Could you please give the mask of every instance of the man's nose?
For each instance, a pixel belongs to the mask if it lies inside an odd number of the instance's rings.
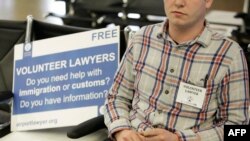
[[[186,0],[175,0],[175,6],[180,7],[181,7],[185,6]]]

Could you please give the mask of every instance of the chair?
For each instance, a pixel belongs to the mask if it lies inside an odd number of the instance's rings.
[[[99,0],[94,0],[90,1],[86,0],[74,0],[76,1],[68,0],[58,0],[61,1],[65,1],[66,15],[63,16],[52,13],[49,13],[48,16],[55,16],[60,18],[63,20],[64,24],[69,25],[82,27],[95,28],[100,28],[105,27],[108,25],[104,23],[101,23],[99,18],[103,16],[103,15],[107,15],[117,14],[120,9],[117,8],[115,9],[109,6],[120,4],[119,5],[123,3],[122,0],[107,0],[103,1]]]
[[[11,113],[10,106],[11,102],[10,100],[13,96],[12,91],[13,69],[14,46],[16,44],[23,43],[26,39],[25,35],[27,21],[12,21],[0,20],[0,45],[1,49],[0,56],[0,138],[10,133],[10,119]],[[63,35],[79,32],[90,30],[91,29],[76,28],[78,27],[61,26],[52,24],[38,21],[34,20],[33,24],[32,35],[32,40],[39,40],[58,36]]]
[[[13,96],[12,91],[12,80],[13,60],[13,48],[15,44],[21,43],[24,39],[24,35],[25,31],[26,23],[25,21],[14,21],[0,20],[0,45],[1,49],[0,56],[0,138],[4,136],[9,133],[10,133],[10,100]]]
[[[99,28],[108,26],[110,24],[120,25],[122,29],[129,25],[140,26],[138,27],[159,22],[159,20],[153,20],[147,17],[150,15],[165,16],[164,12],[164,8],[162,6],[163,1],[159,0],[143,0],[145,1],[139,0],[104,0],[106,1],[98,0],[91,1],[85,0],[77,0],[73,1],[67,0],[59,0],[61,1],[65,1],[66,5],[66,9],[67,13],[63,16],[54,14],[55,13],[51,13],[47,16],[54,16],[62,18],[64,24],[83,27]],[[130,13],[137,13],[142,17],[135,19],[137,18],[131,18],[127,15]],[[119,13],[122,13],[122,16],[118,16]]]
[[[92,28],[88,28],[78,27],[70,26],[66,25],[62,26],[48,23],[39,21],[38,20],[34,20],[33,23],[32,36],[33,34],[32,39],[33,41],[38,40],[55,37],[63,35],[65,35],[80,32],[92,30]],[[124,36],[123,31],[120,32],[122,32],[120,40],[120,44],[122,45],[126,45],[125,37]],[[120,54],[124,53],[126,48],[122,46],[120,49]],[[119,55],[121,56],[123,55]]]
[[[239,44],[243,49],[245,54],[248,65],[249,67],[250,65],[250,14],[248,13],[237,13],[235,17],[237,18],[241,18],[244,22],[244,27],[243,31],[239,30],[234,30],[232,33],[233,36]],[[250,68],[249,70],[249,77],[250,75]]]

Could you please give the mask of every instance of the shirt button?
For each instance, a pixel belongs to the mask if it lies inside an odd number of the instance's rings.
[[[170,68],[170,72],[173,73],[174,71],[173,67],[171,70]]]
[[[158,128],[158,125],[153,125],[153,128]]]
[[[158,40],[159,39],[162,38],[162,34],[161,33],[157,35]]]
[[[162,114],[162,110],[158,110],[158,113],[161,114]]]
[[[169,94],[169,90],[165,90],[165,94]]]

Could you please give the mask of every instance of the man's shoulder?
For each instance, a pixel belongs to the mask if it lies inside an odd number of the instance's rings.
[[[237,50],[241,49],[240,50],[242,49],[238,43],[234,40],[229,37],[226,36],[213,30],[211,30],[212,35],[211,37],[212,41],[217,42],[223,42],[229,44],[231,45],[229,46],[231,46],[234,51],[236,49]]]

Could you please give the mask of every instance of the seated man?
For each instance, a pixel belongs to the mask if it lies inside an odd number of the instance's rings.
[[[171,141],[208,140],[210,141],[223,140],[224,125],[246,125],[249,121],[248,113],[249,103],[249,94],[248,71],[247,65],[243,51],[237,43],[211,30],[208,23],[205,19],[206,10],[211,7],[213,0],[164,0],[165,12],[168,17],[165,22],[144,27],[133,36],[128,45],[128,47],[117,73],[113,84],[110,90],[105,103],[106,108],[104,113],[105,121],[109,131],[109,137],[118,141]]]

